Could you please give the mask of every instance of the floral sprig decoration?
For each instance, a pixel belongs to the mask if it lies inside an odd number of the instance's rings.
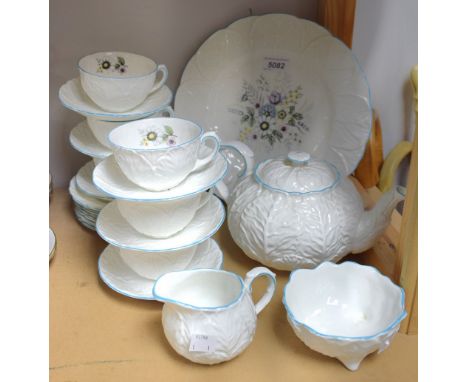
[[[128,66],[127,66],[124,58],[120,56],[117,56],[115,62],[114,62],[109,58],[100,59],[100,58],[96,59],[98,64],[97,72],[101,73],[106,72],[117,72],[121,74],[123,74],[127,72]]]
[[[302,143],[302,135],[310,129],[304,122],[303,112],[301,110],[300,101],[303,96],[302,87],[299,86],[286,92],[273,88],[267,79],[261,74],[254,85],[245,81],[242,88],[241,103],[242,107],[237,111],[240,116],[240,122],[243,127],[240,133],[240,137],[241,141],[252,140],[263,140],[267,142],[272,146],[276,143]]]
[[[162,144],[166,144],[170,146],[173,146],[177,144],[176,140],[177,136],[175,135],[172,127],[165,125],[163,130],[157,129],[159,130],[148,128],[150,129],[145,129],[139,131],[142,136],[141,145],[146,146],[157,146]]]

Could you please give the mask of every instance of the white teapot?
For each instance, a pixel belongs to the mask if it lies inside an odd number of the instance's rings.
[[[263,267],[257,267],[247,273],[244,281],[237,274],[223,270],[201,269],[171,272],[165,274],[156,280],[153,289],[155,299],[165,303],[162,312],[162,323],[167,340],[176,352],[193,362],[204,364],[214,364],[230,360],[240,354],[252,341],[255,333],[257,316],[271,300],[275,290],[275,274]],[[269,284],[265,293],[258,303],[254,305],[251,294],[251,284],[258,276],[268,276]]]
[[[365,211],[361,197],[351,181],[346,177],[342,177],[336,167],[330,163],[319,159],[312,159],[308,153],[300,152],[290,152],[286,158],[270,159],[260,163],[229,192],[229,188],[224,185],[218,186],[218,191],[228,204],[228,227],[235,242],[249,257],[270,267],[282,270],[291,270],[299,268],[313,268],[325,261],[336,262],[349,253],[358,253],[369,249],[390,223],[391,213],[398,203],[404,199],[405,187],[397,187],[383,195],[373,209]]]

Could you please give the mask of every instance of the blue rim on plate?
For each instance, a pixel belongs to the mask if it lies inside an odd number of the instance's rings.
[[[71,81],[75,80],[79,81],[79,79],[75,78],[62,85],[59,91],[59,99],[63,106],[82,115],[86,116],[90,116],[108,118],[114,118],[119,120],[123,122],[127,120],[131,120],[144,118],[162,110],[171,104],[173,99],[173,94],[171,90],[165,84],[159,91],[166,87],[170,93],[170,95],[166,101],[162,104],[146,112],[138,113],[134,113],[124,112],[120,113],[108,112],[102,110],[102,112],[92,112],[80,109],[73,106],[65,101],[61,93],[63,87]],[[149,99],[147,97],[143,103]]]
[[[127,249],[144,252],[169,252],[183,249],[192,247],[199,244],[208,239],[212,237],[220,228],[224,222],[226,217],[226,212],[222,202],[217,196],[211,194],[210,198],[214,198],[220,209],[221,217],[218,223],[207,233],[201,238],[193,242],[183,245],[176,247],[157,249],[158,250],[151,249],[139,248],[131,246],[125,245],[115,240],[108,237],[102,232],[102,228],[100,226],[100,219],[102,219],[102,214],[99,214],[98,218],[96,222],[96,231],[101,238],[110,244],[117,247]],[[191,223],[180,232],[179,232],[170,237],[172,238],[184,231]],[[196,214],[205,207],[209,202],[199,210],[198,210],[191,222],[196,218]],[[149,237],[146,238],[149,240],[159,241],[162,239],[152,239]],[[138,234],[144,236],[146,235],[140,234]],[[122,217],[123,221],[125,219]],[[131,227],[129,223],[127,224]]]
[[[143,189],[136,185],[135,187],[153,194],[156,196],[150,198],[136,198],[126,197],[121,194],[117,194],[110,192],[99,185],[99,181],[96,182],[94,172],[93,173],[93,182],[97,189],[115,199],[119,199],[131,201],[146,202],[169,201],[187,198],[208,190],[213,187],[225,177],[228,171],[228,164],[226,159],[224,155],[220,151],[220,154],[224,161],[224,169],[217,178],[215,178],[209,185],[204,185],[198,189],[189,193],[181,195],[174,197],[164,197],[162,198],[155,195],[162,192],[153,192]],[[103,160],[113,160],[113,159],[109,157]],[[102,164],[98,164],[95,169],[99,166]],[[175,186],[172,190],[178,187],[179,186]]]
[[[104,253],[109,247],[113,247],[110,243],[103,251],[100,255],[98,261],[98,272],[101,279],[109,288],[118,293],[127,297],[144,300],[159,301],[154,298],[153,294],[151,297],[146,297],[139,295],[129,293],[122,290],[113,285],[106,277],[103,272],[102,268],[102,264]],[[216,241],[210,238],[206,240],[211,240],[217,248],[216,249],[219,253],[221,260],[219,268],[207,268],[209,269],[218,270],[222,270],[224,265],[224,255],[222,251]],[[152,293],[155,281],[152,281],[151,293]],[[208,269],[206,268],[193,268],[190,270],[201,269]],[[143,279],[145,277],[139,276]],[[133,269],[132,272],[137,273],[133,271]]]

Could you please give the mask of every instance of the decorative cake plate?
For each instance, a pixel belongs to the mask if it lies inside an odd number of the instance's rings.
[[[289,15],[272,14],[244,18],[213,34],[199,49],[186,66],[175,99],[175,115],[196,122],[209,131],[216,131],[223,141],[240,140],[248,145],[255,153],[257,162],[273,157],[284,156],[291,151],[306,151],[317,157],[331,162],[344,174],[352,173],[362,157],[371,129],[372,113],[368,83],[355,57],[345,45],[316,23]]]

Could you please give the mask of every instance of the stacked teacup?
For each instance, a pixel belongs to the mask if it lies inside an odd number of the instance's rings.
[[[96,164],[112,154],[111,145],[107,137],[113,129],[129,121],[164,115],[172,116],[173,112],[169,105],[172,100],[172,93],[165,85],[168,73],[167,68],[163,65],[158,65],[152,60],[143,56],[124,52],[99,52],[81,58],[78,63],[80,78],[71,79],[60,88],[59,97],[64,106],[86,117],[86,119],[73,128],[70,134],[70,141],[73,147],[93,159],[80,169],[70,183],[69,190],[75,204],[75,213],[79,221],[88,228],[94,229],[98,213],[112,199],[94,186],[92,179],[92,172]],[[161,78],[157,79],[159,72]]]
[[[104,207],[99,214],[96,225],[97,233],[110,244],[102,253],[99,260],[99,273],[102,279],[109,287],[126,296],[142,299],[153,299],[152,290],[155,279],[167,272],[199,268],[220,269],[223,262],[222,252],[216,242],[211,238],[221,226],[225,217],[224,205],[210,190],[226,175],[228,163],[219,151],[220,143],[215,133],[204,133],[202,128],[187,120],[163,117],[139,120],[124,124],[111,131],[108,138],[114,153],[96,166],[93,173],[93,180],[96,188],[115,199]]]

